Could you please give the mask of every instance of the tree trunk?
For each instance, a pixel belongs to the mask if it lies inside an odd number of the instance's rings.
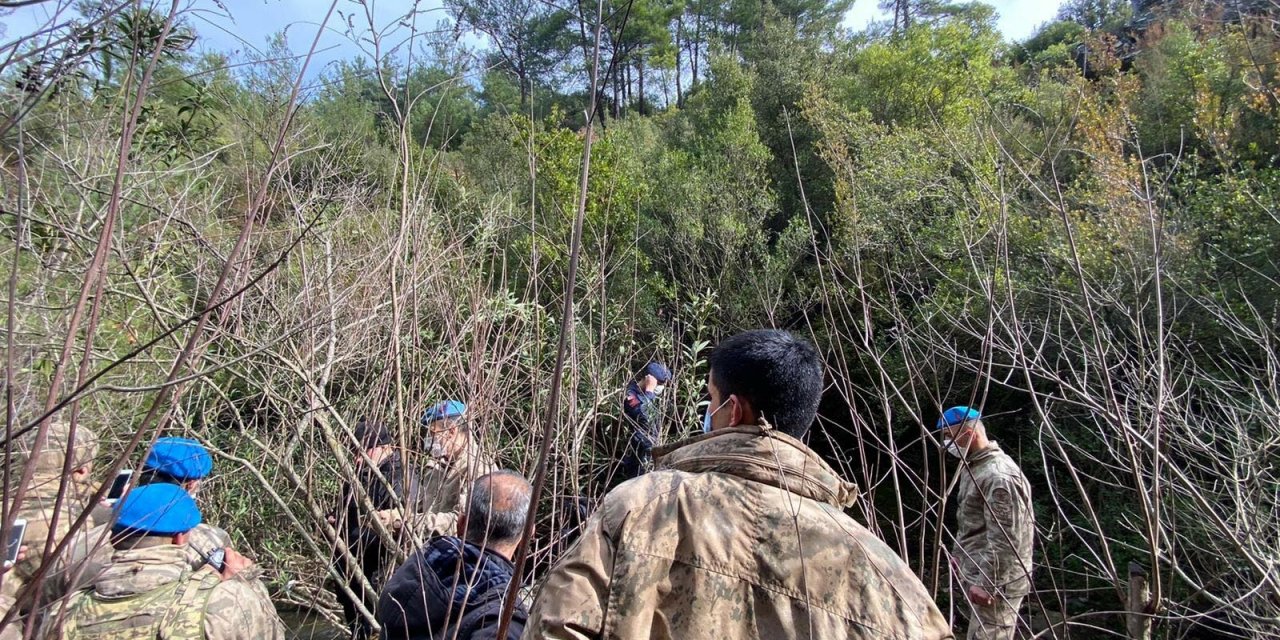
[[[643,55],[637,56],[637,71],[638,89],[637,93],[638,99],[638,110],[643,115],[647,115],[645,100],[645,79],[644,60]]]
[[[699,50],[699,46],[703,39],[702,20],[702,16],[699,12],[695,24],[695,32],[692,44],[691,61],[691,88],[696,87],[698,83],[698,74],[700,61]]]
[[[1143,567],[1136,563],[1129,563],[1129,577],[1127,627],[1128,635],[1131,640],[1150,640],[1152,628],[1151,607],[1151,594],[1147,579],[1147,574]]]
[[[675,81],[677,98],[676,103],[677,107],[683,107],[683,97],[681,77],[682,75],[682,45],[681,36],[683,29],[683,22],[682,17],[677,20],[675,47]]]

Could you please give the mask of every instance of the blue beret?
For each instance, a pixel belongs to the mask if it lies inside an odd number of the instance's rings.
[[[117,533],[126,532],[147,535],[174,535],[189,531],[202,522],[202,515],[193,498],[180,486],[167,483],[158,483],[138,487],[129,491],[118,506],[118,513],[112,530]]]
[[[664,383],[670,380],[671,374],[667,366],[659,362],[650,362],[645,368],[644,373],[653,376],[659,383]]]
[[[956,406],[945,410],[937,422],[936,429],[942,429],[956,426],[968,421],[978,420],[981,419],[981,414],[975,409],[965,406]]]
[[[422,425],[427,425],[431,423],[442,419],[459,417],[463,416],[467,412],[467,408],[466,404],[460,401],[452,400],[447,400],[432,406],[425,411],[421,419]]]
[[[176,437],[165,437],[157,440],[148,454],[143,469],[157,472],[182,481],[203,479],[208,476],[212,470],[213,462],[205,447],[193,439]]]

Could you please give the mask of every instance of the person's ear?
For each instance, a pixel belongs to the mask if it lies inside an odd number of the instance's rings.
[[[183,532],[174,535],[172,539],[173,544],[179,546],[186,545],[189,537],[189,532]]]
[[[74,480],[79,481],[87,481],[91,475],[92,465],[84,465],[73,470],[71,475]]]
[[[728,427],[733,427],[744,423],[745,419],[745,407],[740,397],[735,394],[731,394],[728,399],[729,405],[729,418]]]
[[[461,539],[465,539],[465,536],[467,524],[467,517],[465,509],[458,512],[457,527],[457,537]]]

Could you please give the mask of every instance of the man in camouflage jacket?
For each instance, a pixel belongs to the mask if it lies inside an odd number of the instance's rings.
[[[949,453],[961,459],[957,481],[957,526],[951,555],[960,585],[972,609],[968,635],[970,640],[1006,640],[1013,637],[1017,624],[1017,613],[1022,601],[1029,592],[1035,524],[1029,483],[1017,464],[994,442],[988,439],[979,411],[966,407],[954,407],[945,411],[938,423],[939,432]]]
[[[68,422],[54,421],[48,425],[43,446],[36,450],[37,429],[30,431],[15,442],[13,480],[15,487],[26,465],[34,465],[32,480],[18,505],[10,505],[16,512],[15,517],[25,519],[27,523],[24,539],[28,552],[25,558],[0,577],[0,619],[15,606],[21,606],[24,613],[37,612],[49,607],[58,599],[92,581],[110,559],[110,547],[102,537],[91,535],[92,519],[76,532],[62,554],[48,561],[42,552],[50,539],[55,549],[70,533],[71,525],[84,511],[91,484],[93,461],[98,449],[98,438],[90,428],[80,425],[73,432]],[[22,637],[26,625],[25,616],[15,614],[0,632],[0,640],[11,640]],[[40,581],[34,580],[45,563],[51,564]],[[63,475],[67,457],[71,457],[69,474]],[[65,484],[62,501],[58,500],[59,490]]]
[[[193,571],[185,549],[188,534],[201,520],[200,512],[187,492],[174,484],[161,483],[138,487],[125,495],[112,528],[114,552],[111,565],[94,581],[91,590],[74,595],[63,609],[51,613],[46,621],[46,636],[74,640],[124,640],[132,638],[165,638],[173,640],[284,640],[284,628],[265,589],[248,561],[229,549],[222,566],[206,565]]]
[[[533,606],[523,638],[692,639],[899,639],[930,640],[952,638],[949,626],[915,574],[889,547],[842,511],[856,501],[856,489],[799,440],[815,418],[823,384],[822,364],[810,343],[782,331],[754,331],[732,337],[717,348],[710,361],[710,405],[703,429],[709,433],[655,452],[657,470],[623,484],[606,496],[576,545],[550,571]]]

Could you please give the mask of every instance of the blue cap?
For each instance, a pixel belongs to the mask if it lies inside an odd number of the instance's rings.
[[[118,512],[113,528],[115,533],[126,532],[147,535],[175,535],[189,531],[202,522],[202,515],[193,498],[180,486],[167,483],[158,483],[141,486],[129,491],[118,506]]]
[[[644,373],[654,377],[660,383],[665,383],[671,379],[671,373],[667,366],[659,362],[650,362],[645,368]]]
[[[154,471],[181,481],[204,479],[212,472],[213,462],[205,447],[193,439],[177,437],[164,437],[158,439],[148,454],[144,464],[144,470]]]
[[[945,410],[937,422],[936,429],[942,429],[957,426],[968,421],[981,420],[981,414],[975,409],[965,406],[956,406]]]
[[[421,419],[422,425],[427,425],[442,419],[461,417],[467,412],[467,408],[466,404],[460,401],[452,400],[447,400],[432,406],[425,411]]]

